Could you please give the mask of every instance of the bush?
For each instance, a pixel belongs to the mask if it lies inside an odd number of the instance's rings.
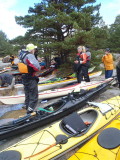
[[[56,73],[57,77],[66,77],[73,73],[74,71],[73,70],[73,66],[71,62],[67,63],[65,63],[59,66],[61,67],[58,69],[57,75]]]
[[[101,68],[99,67],[102,62],[102,57],[104,53],[104,51],[103,50],[99,50],[97,51],[91,51],[91,67],[94,66],[95,66],[97,71],[98,70]]]

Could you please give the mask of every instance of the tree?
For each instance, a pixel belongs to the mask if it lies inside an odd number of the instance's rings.
[[[0,56],[8,55],[13,54],[13,47],[9,42],[4,32],[2,31],[0,31]]]
[[[89,39],[92,33],[91,32],[92,27],[97,25],[100,22],[98,21],[102,18],[99,16],[99,11],[100,5],[99,5],[94,6],[93,3],[97,2],[94,0],[45,0],[39,4],[35,4],[34,8],[30,7],[28,13],[30,14],[23,17],[16,17],[16,20],[17,24],[21,25],[26,28],[28,28],[28,33],[27,31],[26,35],[28,38],[29,36],[28,41],[33,41],[38,44],[42,51],[46,54],[50,53],[55,54],[59,54],[65,62],[71,51],[72,50],[73,51],[77,46],[78,45],[85,45],[86,43],[90,43]]]
[[[120,15],[118,15],[115,20],[115,21],[111,26],[109,30],[110,35],[109,40],[109,47],[112,48],[113,52],[114,51],[120,52]]]

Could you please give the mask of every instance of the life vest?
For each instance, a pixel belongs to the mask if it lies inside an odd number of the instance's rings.
[[[87,59],[87,61],[90,61],[91,59],[91,52],[90,51],[86,51]]]
[[[89,61],[90,61],[88,57],[90,57],[85,53],[78,53],[77,56],[78,58],[76,59],[80,58],[78,59],[84,62],[82,63],[85,64]]]
[[[28,68],[28,66],[23,62],[25,61],[23,61],[25,57],[28,53],[24,53],[26,54],[22,57],[21,55],[20,61],[22,61],[18,63],[18,69],[20,73],[29,73]]]

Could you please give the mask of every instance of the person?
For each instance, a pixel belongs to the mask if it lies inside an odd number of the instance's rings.
[[[56,69],[58,69],[62,63],[61,60],[62,59],[58,56],[56,57],[54,57],[54,61],[56,62]]]
[[[102,58],[102,62],[104,63],[105,71],[105,79],[112,77],[114,66],[113,62],[114,64],[113,59],[113,57],[111,53],[110,54],[110,50],[111,49],[107,48],[106,47],[105,54]]]
[[[0,74],[0,83],[1,87],[10,87],[8,88],[13,89],[15,82],[15,77],[14,79],[13,75],[5,73],[4,74]]]
[[[41,67],[41,69],[46,69],[46,63],[44,57],[41,57],[39,61],[39,63]]]
[[[9,61],[10,61],[13,66],[14,64],[14,58],[16,58],[12,55],[10,55],[10,57]]]
[[[36,59],[38,60],[38,47],[36,45],[35,48],[34,54]]]
[[[39,79],[36,75],[36,71],[37,72],[41,69],[38,61],[35,57],[34,52],[35,46],[32,44],[28,44],[26,47],[26,49],[27,51],[20,55],[20,60],[26,65],[28,69],[28,73],[22,73],[22,79],[24,87],[25,95],[25,104],[24,108],[25,107],[27,111],[27,114],[32,113],[34,110],[37,104],[38,100],[38,83]]]
[[[18,56],[19,60],[20,58],[22,55],[22,54],[26,53],[27,49],[26,51],[26,46],[24,44],[18,52]]]
[[[54,69],[58,68],[56,66],[56,61],[53,59],[51,59],[50,68],[56,68]]]
[[[118,82],[119,90],[120,88],[120,58],[119,56],[118,62],[116,66],[116,69]]]
[[[85,47],[87,56],[88,56],[89,66],[90,67],[91,55],[90,48],[91,47],[87,46]]]
[[[76,67],[76,71],[75,69],[77,75],[77,79],[78,83],[82,83],[80,82],[83,81],[83,76],[84,78],[84,79],[86,82],[90,82],[90,79],[88,74],[89,62],[88,55],[87,57],[86,51],[84,46],[79,46],[77,49],[78,51],[76,59],[74,62]]]

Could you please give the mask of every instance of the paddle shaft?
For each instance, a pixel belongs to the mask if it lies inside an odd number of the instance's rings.
[[[36,112],[34,112],[32,113],[27,115],[16,120],[14,120],[11,124],[11,122],[8,124],[4,125],[0,127],[0,130],[12,127],[17,124],[22,123],[24,121],[25,121],[31,117],[36,115]]]
[[[15,124],[23,121],[26,120],[32,116],[35,116],[36,114],[36,112],[34,112],[32,113],[18,119],[13,122]]]

